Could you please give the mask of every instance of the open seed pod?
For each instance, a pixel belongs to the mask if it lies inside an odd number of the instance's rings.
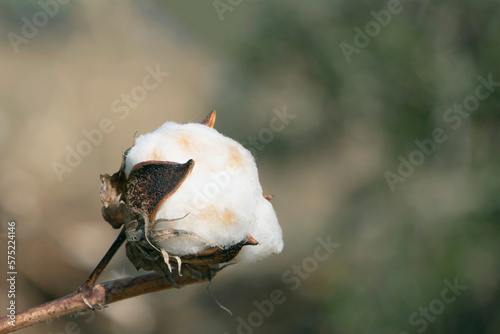
[[[125,151],[120,170],[111,176],[106,174],[101,176],[101,200],[103,204],[102,213],[105,220],[115,229],[124,226],[127,237],[127,256],[137,269],[152,270],[169,275],[174,264],[180,268],[182,264],[194,267],[219,268],[221,264],[236,260],[256,260],[272,253],[279,253],[283,247],[280,227],[269,200],[271,196],[263,196],[254,160],[249,151],[233,140],[223,136],[214,129],[215,115],[213,110],[201,124],[180,124],[168,122],[154,132],[139,137],[133,147]],[[219,186],[218,192],[202,204],[196,201],[196,193],[214,184]],[[245,254],[246,245],[254,250]]]

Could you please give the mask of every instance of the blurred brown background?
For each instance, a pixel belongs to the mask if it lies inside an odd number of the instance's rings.
[[[217,306],[204,284],[143,296],[114,304],[102,312],[61,319],[28,329],[23,333],[374,333],[499,333],[499,127],[500,87],[493,85],[489,94],[471,114],[446,111],[474,95],[480,76],[500,81],[499,53],[500,9],[498,1],[403,1],[383,24],[368,24],[384,9],[387,13],[395,1],[191,1],[0,1],[0,202],[2,255],[7,253],[6,222],[17,221],[17,311],[69,294],[85,280],[118,233],[101,220],[98,175],[118,170],[122,151],[133,144],[134,134],[150,132],[167,120],[180,122],[201,121],[212,108],[218,110],[216,129],[255,150],[264,192],[276,195],[273,201],[284,233],[285,251],[255,264],[231,266],[217,276],[210,287],[219,300],[234,313],[233,318]],[[100,280],[109,280],[137,274],[121,249]],[[424,160],[391,188],[386,179],[387,171],[398,175],[401,160],[410,158]],[[267,315],[257,315],[256,303],[268,300],[275,289],[283,291],[286,300]],[[415,142],[431,139],[436,128],[442,128],[447,138],[426,156]],[[329,238],[340,245],[324,262],[314,258],[318,240]],[[63,174],[54,172],[55,163],[65,164],[69,149],[87,153]],[[97,130],[104,120],[112,125],[94,145],[84,146],[85,131]],[[442,291],[455,280],[467,287],[451,302],[443,302]],[[158,68],[169,75],[159,77],[156,89],[139,89],[150,71]],[[268,132],[273,118],[286,112],[292,116],[281,131]],[[356,26],[366,34],[367,23],[373,37],[356,39]],[[121,99],[124,93],[138,97],[127,106]],[[346,43],[357,50],[347,58],[344,54]],[[8,305],[7,291],[0,293],[0,305]],[[0,268],[7,273],[6,256],[0,256]],[[295,265],[310,272],[291,274]],[[238,319],[243,319],[250,326],[244,330]],[[250,144],[249,136],[257,137],[257,144]]]

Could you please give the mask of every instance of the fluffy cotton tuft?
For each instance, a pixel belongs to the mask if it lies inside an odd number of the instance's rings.
[[[250,152],[237,142],[221,134],[216,130],[206,125],[193,123],[183,124],[167,122],[155,131],[139,137],[127,155],[125,169],[127,177],[135,164],[151,160],[184,163],[191,159],[195,161],[194,168],[177,190],[163,202],[157,212],[155,219],[179,220],[158,223],[155,229],[175,229],[193,232],[201,238],[183,237],[168,239],[159,245],[169,253],[180,256],[197,253],[207,248],[207,244],[228,247],[243,241],[250,235],[260,243],[255,246],[244,246],[235,261],[255,261],[273,253],[280,253],[283,247],[282,233],[274,210],[270,202],[263,197],[262,188],[259,181],[257,168],[253,157]]]

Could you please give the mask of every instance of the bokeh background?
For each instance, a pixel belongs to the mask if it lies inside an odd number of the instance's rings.
[[[2,0],[0,4],[0,198],[2,255],[7,253],[6,223],[13,218],[17,223],[17,306],[19,311],[70,293],[82,283],[118,234],[100,218],[99,175],[118,170],[122,151],[133,144],[135,133],[147,133],[168,120],[180,122],[201,121],[212,108],[218,110],[216,129],[254,149],[247,139],[267,131],[277,109],[296,116],[255,152],[264,191],[276,196],[273,202],[284,232],[285,250],[258,263],[232,266],[217,275],[210,289],[235,316],[228,316],[207,293],[205,284],[147,295],[114,304],[101,312],[56,320],[27,329],[23,333],[376,333],[499,333],[499,217],[500,87],[494,85],[492,94],[454,130],[444,118],[447,110],[475,93],[479,75],[500,82],[500,4],[497,0],[401,1],[401,10],[347,61],[340,43],[354,45],[355,27],[362,29],[374,18],[371,13],[387,9],[391,1],[236,1],[61,1],[46,22],[27,38],[14,48],[9,33],[21,36],[26,21],[43,23],[43,7],[38,1]],[[85,137],[82,131],[96,129],[104,118],[111,120],[113,128],[60,182],[53,168],[54,162],[64,163],[68,147],[75,149]],[[386,179],[387,171],[397,174],[400,161],[419,149],[414,140],[430,139],[435,128],[442,128],[447,138],[392,190]],[[113,102],[143,82],[148,66],[170,74],[125,116],[112,108]],[[294,266],[310,265],[319,239],[329,238],[340,245],[331,256],[298,280],[300,287],[294,291],[284,278]],[[257,309],[254,302],[268,299],[274,289],[282,290],[287,299],[253,329],[239,329],[239,316],[247,322]],[[103,275],[101,281],[138,274],[121,250]],[[446,280],[468,287],[442,310],[438,306]],[[432,306],[437,314],[424,318],[418,310]],[[2,287],[0,304],[5,315],[8,295]],[[1,269],[7,273],[6,255],[0,257]],[[418,325],[409,323],[415,311]]]

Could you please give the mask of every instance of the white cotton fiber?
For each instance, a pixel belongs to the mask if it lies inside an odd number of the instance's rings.
[[[263,197],[262,188],[259,181],[257,168],[253,157],[250,152],[237,142],[221,134],[216,130],[206,125],[193,123],[183,124],[168,122],[155,131],[139,137],[127,155],[125,171],[128,176],[133,166],[144,161],[152,160],[184,163],[191,159],[195,161],[194,168],[182,184],[161,206],[157,212],[155,219],[180,219],[175,221],[161,222],[154,229],[164,229],[171,228],[195,233],[200,238],[182,237],[168,239],[159,245],[171,254],[181,256],[196,253],[205,249],[210,245],[226,247],[239,243],[251,235],[260,243],[255,246],[244,246],[235,261],[254,261],[274,253],[280,253],[283,247],[282,234],[275,212],[270,202]]]

